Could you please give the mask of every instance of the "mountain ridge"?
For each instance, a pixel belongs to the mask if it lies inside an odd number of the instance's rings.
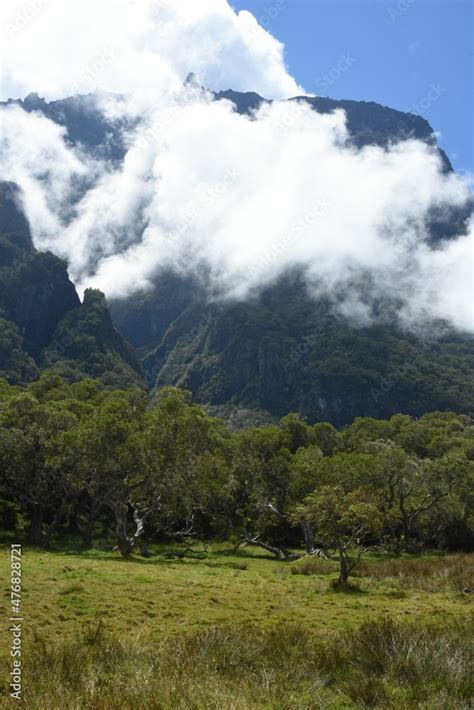
[[[299,275],[289,274],[244,302],[211,303],[201,282],[169,271],[157,273],[153,289],[108,304],[115,325],[135,349],[151,391],[167,384],[190,389],[198,402],[232,420],[263,420],[281,417],[292,409],[310,421],[326,420],[342,426],[357,416],[385,417],[400,411],[417,416],[434,409],[450,409],[465,413],[474,413],[474,340],[470,335],[456,332],[440,322],[438,339],[413,334],[393,325],[354,326],[335,314],[327,303],[310,297]],[[112,337],[111,323],[104,299],[91,292],[83,305],[68,309],[62,328],[77,333],[72,343],[64,346],[59,327],[46,347],[40,348],[44,365],[60,369],[69,377],[78,361],[80,373],[98,375],[112,383],[140,381],[134,354]],[[295,97],[324,113],[341,107],[346,111],[349,134],[355,146],[376,145],[387,148],[396,140],[412,137],[437,145],[432,129],[426,119],[368,102],[336,100],[325,97]],[[31,111],[39,111],[66,127],[68,138],[73,145],[85,142],[90,151],[112,160],[120,160],[125,147],[121,138],[121,126],[106,122],[89,95],[47,103],[34,94],[21,101],[9,101]],[[429,232],[435,244],[462,232],[472,204],[465,209],[430,215]],[[257,94],[226,91],[215,93],[215,99],[232,101],[239,113],[251,113],[265,100]],[[103,333],[120,365],[94,355]],[[0,234],[9,223],[0,206]],[[449,161],[439,148],[445,172],[453,171]],[[85,321],[90,329],[85,336],[81,329]],[[22,367],[28,372],[29,360],[22,361]]]

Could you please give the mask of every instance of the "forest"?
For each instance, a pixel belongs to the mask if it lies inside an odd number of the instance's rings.
[[[91,378],[70,384],[48,371],[39,380],[25,387],[0,384],[0,476],[3,529],[23,531],[28,543],[48,548],[65,536],[79,536],[85,550],[100,538],[108,538],[125,559],[133,554],[150,555],[149,542],[167,540],[189,541],[190,548],[210,540],[231,541],[237,550],[242,545],[259,546],[280,560],[293,560],[304,554],[338,559],[340,584],[344,584],[365,553],[382,549],[396,554],[434,549],[470,551],[474,538],[474,426],[471,417],[448,412],[431,412],[416,420],[402,413],[385,420],[361,418],[339,431],[328,423],[307,424],[292,412],[275,424],[232,432],[192,402],[189,392],[164,387],[151,402],[142,390],[110,390]]]

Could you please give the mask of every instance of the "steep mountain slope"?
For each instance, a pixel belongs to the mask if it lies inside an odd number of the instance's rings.
[[[97,106],[96,98],[93,94],[89,95],[78,95],[55,101],[47,102],[36,93],[31,93],[24,99],[11,99],[5,102],[0,102],[0,106],[18,106],[29,113],[38,112],[66,129],[68,141],[74,145],[82,145],[99,157],[117,160],[123,158],[125,151],[121,129],[123,125],[121,121],[109,122]]]
[[[94,94],[76,95],[49,103],[35,93],[31,93],[24,99],[11,99],[0,103],[0,107],[16,105],[28,112],[38,112],[66,129],[66,137],[69,143],[80,147],[95,157],[107,160],[117,165],[124,158],[127,148],[127,142],[124,138],[123,128],[131,128],[136,122],[122,118],[107,119],[101,110],[99,97]],[[311,97],[303,96],[288,100],[308,103],[316,112],[325,114],[341,109],[346,113],[348,131],[355,146],[377,145],[386,148],[395,141],[416,138],[436,147],[440,154],[445,172],[451,172],[453,168],[445,152],[438,147],[435,134],[428,121],[417,115],[400,111],[372,102],[332,99],[328,97]],[[457,208],[441,214],[434,212],[430,215],[429,233],[434,242],[463,232],[465,221],[474,207],[472,204],[464,209]],[[231,89],[212,94],[217,101],[228,100],[235,106],[236,111],[242,114],[250,114],[268,101],[254,92],[240,93]],[[108,96],[102,93],[101,98]]]
[[[110,158],[120,159],[125,154],[126,146],[122,138],[122,129],[125,124],[123,120],[108,121],[98,107],[95,94],[77,95],[48,103],[36,93],[31,93],[24,99],[11,99],[5,102],[0,102],[0,106],[16,105],[28,112],[39,112],[56,123],[66,128],[69,141],[74,145],[81,144],[91,151],[95,150]],[[397,139],[416,138],[436,145],[434,133],[428,121],[417,115],[400,111],[372,102],[345,100],[337,100],[326,97],[313,97],[301,96],[290,100],[307,102],[318,113],[329,113],[338,109],[345,110],[348,128],[353,140],[358,147],[370,144],[385,146]],[[268,100],[253,92],[242,93],[230,90],[213,93],[215,100],[226,100],[232,102],[239,113],[250,114]],[[445,153],[440,150],[446,169],[452,170],[451,164]]]
[[[136,347],[151,386],[174,384],[191,389],[198,400],[211,406],[214,412],[233,419],[239,411],[246,417],[259,418],[263,412],[277,417],[293,409],[312,420],[325,419],[341,425],[360,415],[389,416],[399,410],[418,415],[431,409],[449,409],[474,412],[474,341],[470,336],[457,334],[441,323],[430,339],[403,332],[394,326],[359,328],[335,316],[325,302],[316,303],[307,293],[303,281],[297,277],[285,279],[267,289],[247,303],[209,304],[200,285],[168,272],[157,277],[153,291],[110,304],[116,325]],[[344,108],[352,139],[358,147],[373,144],[385,147],[398,139],[412,137],[437,145],[432,128],[425,119],[373,103],[302,97],[316,110],[323,113]],[[436,243],[463,232],[470,209],[430,214],[429,230],[431,241]],[[240,113],[251,113],[265,100],[256,94],[227,91],[215,95],[217,100],[231,100]],[[446,172],[453,171],[449,159],[440,151]]]
[[[114,328],[103,297],[95,292],[88,292],[82,304],[68,275],[66,263],[50,253],[39,253],[34,249],[28,224],[20,207],[19,189],[13,184],[2,182],[0,189],[0,376],[14,383],[36,379],[41,368],[51,366],[62,371],[70,377],[89,375],[103,379],[108,383],[116,385],[142,384],[142,376],[140,367],[131,348]]]
[[[313,421],[323,419],[342,425],[358,415],[388,416],[400,410],[417,416],[428,410],[443,409],[474,413],[474,341],[470,336],[453,332],[446,324],[440,324],[430,336],[410,334],[387,324],[360,328],[335,315],[326,302],[312,300],[298,274],[289,275],[246,302],[209,303],[204,288],[192,280],[169,272],[156,275],[154,289],[109,304],[115,324],[136,349],[150,388],[171,384],[191,388],[197,400],[211,407],[214,412],[241,422],[280,416],[293,409]],[[110,373],[114,383],[138,371],[131,352],[116,340],[104,301],[95,293],[89,293],[82,306],[70,303],[59,327],[60,313],[43,326],[48,339],[17,356],[19,339],[30,337],[22,325],[10,334],[4,362],[16,362],[23,373],[45,364],[83,373]],[[344,109],[353,143],[359,147],[373,144],[386,147],[396,140],[412,137],[437,145],[432,128],[424,118],[369,102],[338,101],[323,97],[300,97],[321,113]],[[70,142],[111,161],[120,161],[125,152],[120,124],[107,122],[95,105],[93,97],[74,97],[49,103],[32,94],[19,104],[27,111],[39,111],[66,128]],[[438,243],[462,232],[472,207],[430,214],[428,226],[431,242]],[[254,93],[243,94],[229,90],[215,94],[215,100],[231,100],[239,113],[250,113],[266,100]],[[18,240],[0,247],[5,259],[13,259],[12,253],[18,248]],[[21,278],[26,290],[34,276],[24,267]],[[445,172],[453,171],[448,158],[440,151]],[[13,305],[9,305],[9,329],[18,327],[12,321]],[[1,232],[10,219],[0,212]],[[111,363],[103,352],[113,353]],[[27,358],[30,351],[37,363]],[[50,331],[57,316],[54,334]]]
[[[154,291],[133,302],[111,304],[116,323],[128,339],[136,344],[150,385],[161,386],[170,384],[191,389],[198,401],[212,405],[214,413],[232,419],[241,408],[247,410],[246,417],[257,418],[263,413],[278,417],[295,410],[312,421],[325,420],[341,426],[362,415],[385,417],[400,411],[416,415],[435,409],[474,412],[474,342],[471,336],[456,334],[440,324],[440,338],[416,336],[389,326],[355,327],[333,313],[327,303],[313,301],[299,276],[288,277],[261,292],[253,301],[244,303],[209,304],[196,284],[188,284],[187,304],[184,297],[186,282],[166,274]],[[170,292],[181,295],[178,301],[169,301]],[[176,316],[175,310],[179,305],[182,311]]]

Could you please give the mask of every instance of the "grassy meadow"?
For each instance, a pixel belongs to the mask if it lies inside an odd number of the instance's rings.
[[[472,708],[472,596],[461,591],[474,580],[473,555],[430,555],[395,558],[374,555],[360,564],[350,590],[336,591],[330,583],[337,578],[337,564],[311,557],[288,563],[277,562],[263,551],[247,548],[235,553],[229,544],[214,544],[183,556],[184,546],[152,546],[153,557],[124,560],[105,546],[85,552],[71,545],[53,552],[26,547],[23,558],[23,636],[24,708],[319,708],[379,707]],[[8,615],[9,590],[8,547],[1,557],[5,619]],[[8,699],[7,681],[10,659],[4,655],[1,659],[2,674],[1,701],[6,708],[16,704]]]

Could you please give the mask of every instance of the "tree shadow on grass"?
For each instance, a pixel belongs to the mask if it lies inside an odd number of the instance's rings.
[[[340,584],[337,580],[333,580],[329,586],[329,591],[339,594],[348,595],[363,596],[368,594],[369,592],[360,588],[359,586],[349,581],[344,584]]]

